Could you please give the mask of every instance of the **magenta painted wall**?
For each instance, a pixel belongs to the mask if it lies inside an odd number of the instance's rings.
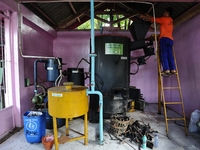
[[[10,132],[8,131],[10,131],[14,128],[13,117],[13,108],[12,106],[10,107],[3,109],[5,110],[0,111],[1,122],[0,123],[0,139],[4,136]]]
[[[68,68],[76,68],[77,65],[79,61],[83,58],[89,60],[90,42],[90,32],[59,32],[57,33],[57,37],[54,41],[54,50],[53,54],[54,56],[62,58],[63,63],[67,63],[67,65],[63,65],[63,68],[61,69],[65,70]],[[81,68],[85,68],[85,70],[88,70],[89,67],[86,62],[83,61],[79,66]]]
[[[183,96],[184,101],[185,105],[185,111],[188,118],[189,118],[191,113],[196,109],[200,110],[200,58],[200,45],[199,41],[200,33],[200,15],[198,15],[193,17],[186,22],[183,23],[175,29],[174,35],[174,39],[175,41],[174,46],[177,58],[177,62],[179,66],[179,72],[180,77]]]
[[[22,28],[21,32],[22,40],[22,52],[24,56],[22,57],[19,53],[19,57],[20,75],[20,95],[21,116],[25,112],[31,109],[33,106],[31,99],[34,95],[33,77],[34,69],[34,61],[40,59],[46,59],[42,57],[52,57],[53,55],[53,41],[55,37],[56,39],[56,32],[38,17],[32,14],[32,12],[31,12],[21,5],[23,17],[22,18]],[[46,75],[46,71],[44,67],[44,64],[40,63],[38,63],[38,71],[37,69],[38,75],[38,84],[40,84],[46,87],[50,86],[48,82],[46,82],[47,80]],[[25,87],[25,81],[24,83],[25,78],[29,78],[30,82],[30,86],[29,87]],[[29,58],[33,56],[35,57],[33,58]]]
[[[10,35],[11,37],[10,41],[11,41],[10,45],[11,61],[11,70],[9,70],[13,75],[11,79],[12,83],[12,89],[8,89],[12,91],[12,99],[6,100],[11,102],[12,106],[9,107],[0,111],[0,116],[1,120],[0,125],[0,138],[2,137],[10,131],[15,127],[23,127],[23,115],[26,111],[31,110],[33,105],[31,99],[34,94],[34,87],[33,85],[26,87],[24,83],[25,78],[29,78],[31,83],[33,83],[33,63],[37,58],[23,58],[28,55],[30,56],[34,55],[35,56],[43,56],[48,57],[53,56],[53,41],[56,36],[56,32],[38,17],[32,14],[31,12],[21,5],[21,9],[20,11],[22,15],[21,26],[18,26],[18,22],[19,20],[17,12],[18,12],[17,5],[16,1],[12,0],[1,0],[0,4],[0,8],[3,12],[8,10],[12,12],[9,20],[11,23],[10,29],[11,29]],[[45,84],[46,78],[44,75],[44,66],[40,66],[37,74],[41,73],[39,82],[44,82]],[[21,27],[21,35],[22,39],[19,43],[18,33],[19,32]],[[22,52],[24,56],[22,57],[19,51],[20,47],[22,47]],[[50,85],[47,82],[46,85]]]

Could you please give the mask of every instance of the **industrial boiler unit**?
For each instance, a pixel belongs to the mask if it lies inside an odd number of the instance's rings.
[[[106,35],[102,35],[100,36],[96,36],[95,39],[95,51],[97,55],[95,63],[95,68],[96,68],[95,72],[96,90],[98,90],[102,92],[103,96],[103,102],[104,100],[103,108],[104,116],[108,115],[108,118],[110,114],[122,113],[126,112],[126,101],[128,97],[128,93],[130,78],[130,45],[131,41],[130,38],[124,36]],[[90,108],[94,110],[98,110],[98,96],[94,95],[91,95],[90,106]]]
[[[129,29],[134,40],[133,42],[129,37],[118,35],[103,35],[95,36],[95,50],[96,54],[95,67],[95,89],[102,92],[103,96],[103,110],[104,118],[108,118],[114,114],[126,114],[127,110],[128,103],[132,97],[139,97],[136,101],[142,99],[144,101],[141,97],[139,91],[138,93],[136,88],[136,92],[133,92],[134,90],[130,84],[130,65],[131,60],[137,59],[137,60],[141,65],[141,60],[145,61],[145,58],[155,54],[154,53],[153,42],[146,41],[145,37],[151,24],[142,20],[135,20],[131,25]],[[92,117],[89,122],[96,122],[98,121],[97,117],[99,116],[94,114],[98,112],[99,104],[97,95],[90,95],[90,112],[92,113]],[[138,49],[143,50],[143,54],[134,58],[130,56],[131,51],[139,50]],[[133,94],[135,93],[138,95],[136,96]]]

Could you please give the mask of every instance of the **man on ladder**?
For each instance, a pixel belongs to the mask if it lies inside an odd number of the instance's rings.
[[[160,35],[159,39],[160,47],[159,53],[160,59],[158,59],[158,69],[159,73],[158,88],[158,108],[159,114],[161,111],[161,99],[160,99],[162,96],[163,107],[164,105],[164,111],[166,126],[166,132],[168,136],[168,121],[171,120],[183,120],[184,122],[185,132],[187,136],[187,128],[183,101],[180,83],[177,65],[175,59],[175,55],[173,52],[173,35],[172,37],[173,29],[173,21],[171,17],[173,10],[170,6],[169,8],[166,8],[164,12],[163,17],[158,18],[154,18],[147,15],[140,15],[140,17],[148,21],[155,22],[160,24]],[[181,105],[182,109],[182,117],[174,118],[169,118],[167,114],[166,104],[167,105]],[[169,101],[167,102],[165,101],[164,90],[176,90],[178,89],[180,96],[180,101]],[[163,86],[163,82],[161,76],[168,76],[171,74],[176,74],[176,78],[177,80],[178,86],[169,87]],[[161,67],[160,62],[161,62],[163,70],[161,73],[160,69]]]
[[[159,39],[160,43],[160,58],[163,69],[163,74],[169,75],[172,74],[176,73],[176,70],[174,61],[173,50],[172,51],[173,43],[173,34],[172,36],[173,30],[173,20],[171,17],[171,16],[173,12],[173,8],[169,7],[167,8],[166,8],[164,12],[163,17],[157,18],[155,18],[155,21],[153,17],[146,15],[140,15],[141,18],[148,21],[154,22],[154,21],[159,24],[160,24],[160,35]]]

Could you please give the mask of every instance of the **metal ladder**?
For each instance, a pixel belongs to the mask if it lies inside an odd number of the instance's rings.
[[[165,120],[166,126],[166,133],[168,137],[168,121],[183,120],[184,122],[184,127],[186,136],[188,133],[187,129],[185,113],[184,108],[183,99],[181,89],[180,81],[178,71],[177,62],[176,64],[176,59],[175,54],[173,49],[174,58],[176,69],[176,73],[171,75],[168,77],[162,76],[164,75],[162,72],[161,68],[159,48],[158,48],[157,52],[157,56],[158,72],[158,114],[161,114],[161,103],[163,103],[164,113]],[[181,117],[175,117],[177,118],[169,117],[168,118],[167,110],[167,106],[171,106],[174,105],[181,105],[182,112]],[[172,93],[175,89],[178,93],[176,94],[180,95],[179,100],[174,101],[173,96],[169,102],[169,96],[167,101],[166,98],[165,92],[169,91],[170,89]],[[170,78],[173,82],[174,81],[176,80],[177,84],[174,86],[173,87],[171,82],[171,86],[166,86],[166,83],[170,84],[169,83]],[[177,79],[171,79],[172,78],[176,77],[175,78]],[[163,80],[165,81],[163,84]]]

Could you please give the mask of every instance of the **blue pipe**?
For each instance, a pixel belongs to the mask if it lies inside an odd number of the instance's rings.
[[[34,63],[34,93],[37,94],[37,64],[38,62],[42,63],[46,63],[47,61],[48,60],[38,59],[40,60],[35,60]]]
[[[101,92],[97,91],[87,91],[88,94],[95,94],[99,95],[99,144],[103,145],[102,144],[104,143],[103,132],[103,97]]]
[[[100,139],[99,143],[102,144],[103,144],[103,139],[104,141],[103,136],[103,96],[101,92],[99,91],[95,91],[95,59],[96,55],[95,53],[95,49],[94,44],[95,46],[94,35],[94,0],[91,0],[90,3],[90,7],[91,23],[91,55],[90,53],[91,61],[91,87],[90,91],[86,92],[89,94],[95,94],[99,95],[99,138],[100,136],[99,141]]]

